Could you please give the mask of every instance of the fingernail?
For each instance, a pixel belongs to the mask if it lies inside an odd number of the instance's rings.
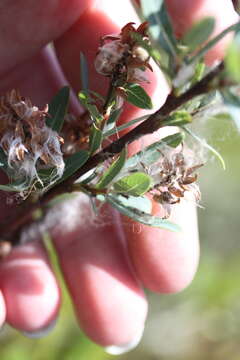
[[[26,331],[21,331],[21,333],[25,336],[29,338],[41,338],[48,335],[53,329],[55,326],[57,322],[57,318],[53,320],[48,326],[37,331],[30,332]]]
[[[113,355],[120,355],[130,351],[134,349],[140,342],[144,331],[144,326],[141,330],[133,340],[128,343],[127,343],[120,345],[114,345],[108,346],[104,348],[106,353]]]

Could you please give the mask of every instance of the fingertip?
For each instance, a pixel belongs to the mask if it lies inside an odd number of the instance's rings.
[[[172,222],[176,223],[180,226],[182,231],[178,233],[146,226],[142,225],[138,225],[137,235],[134,227],[135,225],[133,221],[127,221],[127,227],[125,224],[125,229],[130,253],[138,276],[146,288],[154,292],[161,293],[173,293],[181,291],[188,286],[191,282],[197,269],[199,254],[198,236],[197,227],[196,212],[193,204],[187,202],[183,205],[177,205],[171,218]]]
[[[45,328],[56,318],[60,304],[60,291],[47,259],[46,254],[40,242],[37,241],[14,248],[9,256],[3,260],[0,266],[0,284],[3,292],[7,310],[7,315],[6,319],[9,324],[19,330],[29,332],[35,332]]]
[[[136,339],[139,329],[143,329],[147,311],[147,302],[142,289],[131,268],[127,254],[120,227],[113,224],[119,222],[115,212],[108,208],[102,209],[96,220],[89,206],[89,200],[84,196],[75,199],[71,206],[75,208],[78,221],[75,227],[66,232],[67,227],[63,223],[59,224],[62,231],[55,229],[53,234],[55,245],[59,255],[60,264],[72,298],[77,318],[82,329],[92,340],[102,346],[126,346]]]

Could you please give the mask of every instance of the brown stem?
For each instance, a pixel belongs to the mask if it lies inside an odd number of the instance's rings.
[[[145,135],[150,134],[162,127],[161,123],[164,117],[168,116],[172,112],[193,98],[204,93],[206,93],[213,89],[210,86],[211,81],[224,69],[223,63],[220,63],[215,69],[208,74],[199,82],[187,91],[178,97],[175,96],[171,93],[167,98],[165,104],[161,108],[151,115],[143,122],[132,130],[127,133],[116,141],[112,143],[106,147],[100,152],[93,156],[76,172],[72,176],[67,179],[65,183],[72,183],[85,173],[94,168],[103,161],[112,157],[116,154],[120,153],[125,146],[130,143]],[[49,193],[58,187],[56,185]],[[63,182],[59,187],[64,186]]]
[[[163,120],[172,112],[190,100],[197,96],[213,90],[211,83],[219,74],[224,68],[224,64],[221,63],[209,73],[200,81],[187,91],[178,97],[171,93],[167,98],[165,103],[161,108],[151,115],[146,120],[123,136],[106,147],[104,149],[93,156],[75,173],[63,182],[55,186],[42,196],[37,203],[23,204],[19,209],[13,218],[8,219],[5,223],[0,226],[0,237],[4,238],[6,236],[10,234],[15,234],[22,227],[31,221],[33,213],[36,209],[45,207],[51,199],[60,194],[73,191],[73,184],[78,178],[94,168],[99,164],[105,160],[111,158],[115,155],[121,152],[124,147],[134,141],[145,135],[150,134],[162,127]]]

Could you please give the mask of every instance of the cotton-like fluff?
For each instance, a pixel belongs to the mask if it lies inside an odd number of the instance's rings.
[[[61,149],[61,144],[63,140],[58,134],[46,125],[46,118],[48,114],[48,109],[47,105],[42,111],[37,107],[32,105],[31,101],[27,98],[22,97],[16,90],[13,90],[0,98],[0,145],[7,157],[8,166],[11,173],[11,177],[15,180],[22,181],[29,185],[37,181],[43,185],[38,174],[38,170],[42,168],[49,168],[53,169],[54,179],[58,179],[62,176],[64,169],[63,155]]]

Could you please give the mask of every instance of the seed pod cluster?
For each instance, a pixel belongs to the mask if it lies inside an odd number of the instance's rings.
[[[42,167],[52,168],[56,169],[57,176],[61,176],[64,169],[64,163],[61,148],[61,144],[63,140],[58,134],[46,125],[46,118],[48,115],[48,107],[46,106],[43,110],[39,110],[38,107],[32,105],[31,101],[27,98],[22,97],[16,90],[13,90],[0,98],[0,145],[7,157],[9,167],[12,171],[12,176],[16,179],[24,178],[30,182],[38,178],[38,169]]]
[[[153,175],[156,182],[152,191],[153,199],[161,205],[165,213],[165,217],[167,218],[171,215],[172,205],[180,202],[182,198],[184,198],[186,192],[192,193],[195,198],[196,202],[199,202],[201,195],[199,187],[196,183],[197,179],[197,175],[195,172],[204,164],[198,164],[191,162],[190,165],[187,157],[181,149],[179,152],[170,152],[165,154],[160,162],[157,166],[158,168]]]
[[[124,77],[128,82],[135,81],[147,81],[146,76],[141,75],[147,68],[152,69],[149,63],[150,56],[147,50],[143,46],[138,43],[138,38],[140,38],[142,42],[148,42],[147,27],[146,21],[135,30],[134,23],[129,23],[122,28],[120,34],[116,35],[106,35],[101,39],[100,44],[95,60],[95,67],[97,72],[105,76],[114,77],[115,73],[120,77]]]

